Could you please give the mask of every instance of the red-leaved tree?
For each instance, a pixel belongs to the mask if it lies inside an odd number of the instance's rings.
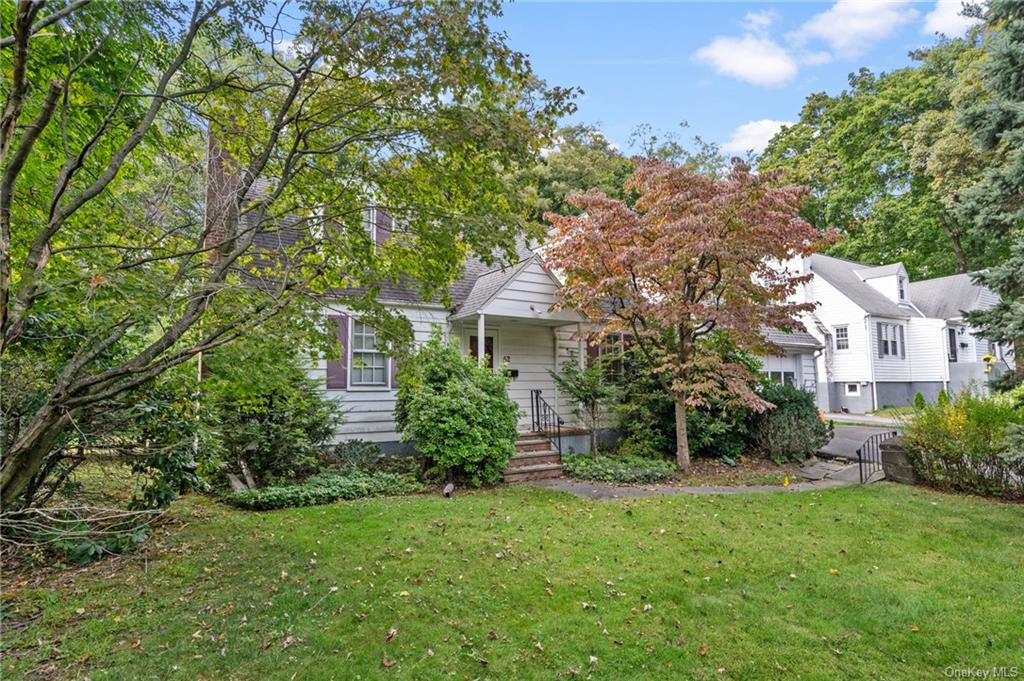
[[[737,348],[775,354],[782,352],[765,338],[766,328],[793,329],[799,313],[813,309],[813,305],[789,302],[790,296],[808,277],[778,266],[793,256],[811,252],[822,235],[798,216],[805,188],[779,185],[775,175],[754,173],[748,165],[735,159],[727,176],[719,179],[660,162],[640,161],[626,187],[639,195],[634,207],[593,190],[567,198],[581,213],[572,217],[549,213],[545,217],[555,228],[545,255],[548,265],[564,274],[561,306],[578,309],[599,325],[598,337],[613,333],[630,333],[675,401],[678,468],[689,468],[686,406],[700,406],[711,398],[727,398],[760,411],[770,406],[751,389],[750,370],[712,349],[706,341],[712,333],[725,334]]]

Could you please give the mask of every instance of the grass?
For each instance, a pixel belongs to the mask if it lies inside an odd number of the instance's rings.
[[[896,417],[908,417],[914,414],[914,406],[905,405],[903,406],[886,406],[871,412],[871,415],[877,416]]]
[[[435,496],[376,499],[256,514],[192,497],[175,504],[172,525],[155,537],[148,554],[103,561],[80,571],[5,574],[3,678],[179,679],[570,678],[576,674],[597,679],[668,678],[729,679],[942,678],[946,667],[1020,667],[1024,656],[1024,507],[882,483],[823,491],[707,497],[663,497],[597,503],[525,485],[459,495],[451,501]]]

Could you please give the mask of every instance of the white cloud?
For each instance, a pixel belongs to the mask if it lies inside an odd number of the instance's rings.
[[[764,34],[779,17],[778,13],[772,10],[762,10],[755,12],[750,12],[745,15],[742,21],[744,28],[751,33],[759,34]]]
[[[920,13],[910,5],[909,0],[891,0],[884,2],[866,2],[862,0],[838,0],[831,8],[812,17],[790,36],[798,45],[809,39],[818,39],[823,41],[839,54],[846,57],[856,56],[866,50],[874,42],[886,38],[904,24],[916,20]]]
[[[720,146],[723,151],[729,153],[744,153],[751,150],[757,153],[761,153],[772,137],[784,126],[793,124],[793,122],[765,119],[745,123],[739,126],[732,132],[730,138]]]
[[[717,37],[709,44],[697,50],[696,55],[698,59],[711,65],[716,71],[754,84],[770,86],[785,83],[797,74],[798,68],[796,60],[782,47],[769,38],[749,34],[740,38],[734,37]]]
[[[962,4],[961,0],[937,0],[933,9],[926,15],[922,31],[926,34],[940,33],[952,38],[959,37],[965,34],[968,29],[978,21],[977,19],[961,16]]]

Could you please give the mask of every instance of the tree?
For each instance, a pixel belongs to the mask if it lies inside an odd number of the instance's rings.
[[[961,120],[981,147],[994,156],[975,184],[966,191],[960,213],[963,219],[971,220],[982,233],[994,239],[1010,238],[1012,245],[1010,257],[1003,263],[981,272],[976,280],[1001,296],[1001,302],[990,310],[970,313],[969,318],[990,340],[1015,344],[1016,381],[1024,381],[1024,78],[1024,4],[1005,0],[992,0],[987,7],[986,21],[992,32],[985,48],[987,58],[980,68],[982,83],[987,97],[966,103]]]
[[[912,276],[931,277],[973,270],[1005,258],[1006,243],[979,235],[957,211],[963,189],[972,182],[984,156],[955,123],[957,102],[977,96],[973,74],[982,56],[974,36],[943,43],[914,55],[919,65],[877,75],[864,68],[850,76],[849,88],[836,96],[818,93],[808,96],[798,122],[784,128],[770,142],[758,163],[761,169],[785,168],[789,181],[810,186],[811,193],[804,205],[804,217],[820,229],[834,227],[845,237],[830,249],[836,255],[878,264],[902,260]],[[921,243],[942,244],[941,248],[920,248]]]
[[[537,204],[540,215],[548,211],[564,214],[573,210],[565,200],[567,196],[591,188],[597,188],[616,198],[622,198],[623,187],[632,170],[631,164],[607,139],[597,128],[584,125],[576,125],[560,129],[555,136],[557,146],[541,159],[534,172],[538,195]]]
[[[590,433],[590,451],[595,461],[599,457],[597,433],[600,423],[602,410],[617,396],[618,392],[615,385],[608,380],[608,366],[599,359],[588,366],[581,366],[578,358],[572,358],[563,364],[561,373],[548,370],[559,390],[566,394],[575,403],[574,412],[585,421]]]
[[[487,257],[514,247],[527,207],[506,177],[534,163],[558,116],[571,109],[571,91],[546,87],[488,22],[501,6],[490,0],[440,4],[307,1],[294,34],[285,31],[288,7],[253,0],[242,4],[216,0],[47,4],[24,0],[0,5],[0,49],[8,57],[0,129],[0,350],[6,379],[9,367],[49,366],[49,381],[11,420],[4,411],[0,503],[13,508],[79,423],[170,369],[254,331],[295,302],[325,293],[352,292],[349,303],[395,336],[402,330],[396,317],[374,301],[383,283],[412,281],[424,296],[443,295],[467,252]],[[362,219],[369,203],[385,206],[395,218],[394,238],[376,245]]]
[[[806,278],[777,266],[795,255],[809,253],[821,235],[798,216],[804,188],[780,185],[777,174],[754,174],[749,166],[735,159],[728,175],[720,179],[653,160],[639,163],[626,188],[640,194],[634,209],[595,190],[572,196],[569,202],[581,212],[575,216],[547,215],[555,230],[545,256],[549,266],[562,272],[565,280],[561,305],[578,309],[601,326],[599,338],[611,333],[629,333],[675,401],[677,465],[683,470],[689,466],[690,453],[687,438],[686,407],[703,405],[708,398],[726,395],[757,410],[769,406],[750,389],[749,369],[717,352],[705,351],[710,334],[723,333],[737,348],[780,352],[765,339],[763,328],[793,328],[795,314],[813,309],[813,305],[789,303],[787,299]]]

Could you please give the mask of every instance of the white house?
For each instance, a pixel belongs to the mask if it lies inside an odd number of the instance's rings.
[[[520,406],[520,431],[531,431],[536,390],[545,402],[565,420],[573,433],[572,405],[557,390],[549,372],[558,370],[566,361],[582,361],[597,349],[586,346],[587,322],[579,313],[554,309],[560,284],[554,273],[545,268],[537,254],[524,247],[520,249],[515,263],[491,268],[478,260],[470,260],[450,290],[452,308],[420,301],[413,290],[384,286],[380,300],[400,311],[411,322],[416,342],[425,342],[435,324],[458,341],[465,354],[478,357],[478,339],[483,338],[484,354],[508,367],[511,375],[510,396]],[[319,363],[311,373],[323,382],[327,396],[342,403],[348,414],[338,433],[338,440],[361,439],[380,443],[387,451],[401,448],[393,417],[396,395],[394,362],[378,337],[344,306],[343,298],[327,306],[325,313],[336,325],[342,350],[341,360]],[[812,334],[771,331],[768,336],[786,352],[782,357],[763,357],[764,371],[775,379],[814,391],[817,382],[815,357],[824,346]],[[587,451],[588,439],[577,434],[570,445],[578,451]]]
[[[825,346],[817,361],[819,406],[828,411],[868,412],[881,407],[910,404],[918,391],[932,401],[942,389],[956,393],[970,384],[984,390],[989,380],[1013,364],[1004,350],[979,337],[964,319],[964,311],[988,308],[999,300],[990,291],[971,282],[970,275],[964,274],[912,283],[902,263],[874,267],[817,253],[794,264],[803,272],[814,274],[797,295],[798,300],[817,303],[817,309],[805,319],[806,327]],[[982,358],[989,353],[999,360],[992,366]]]

